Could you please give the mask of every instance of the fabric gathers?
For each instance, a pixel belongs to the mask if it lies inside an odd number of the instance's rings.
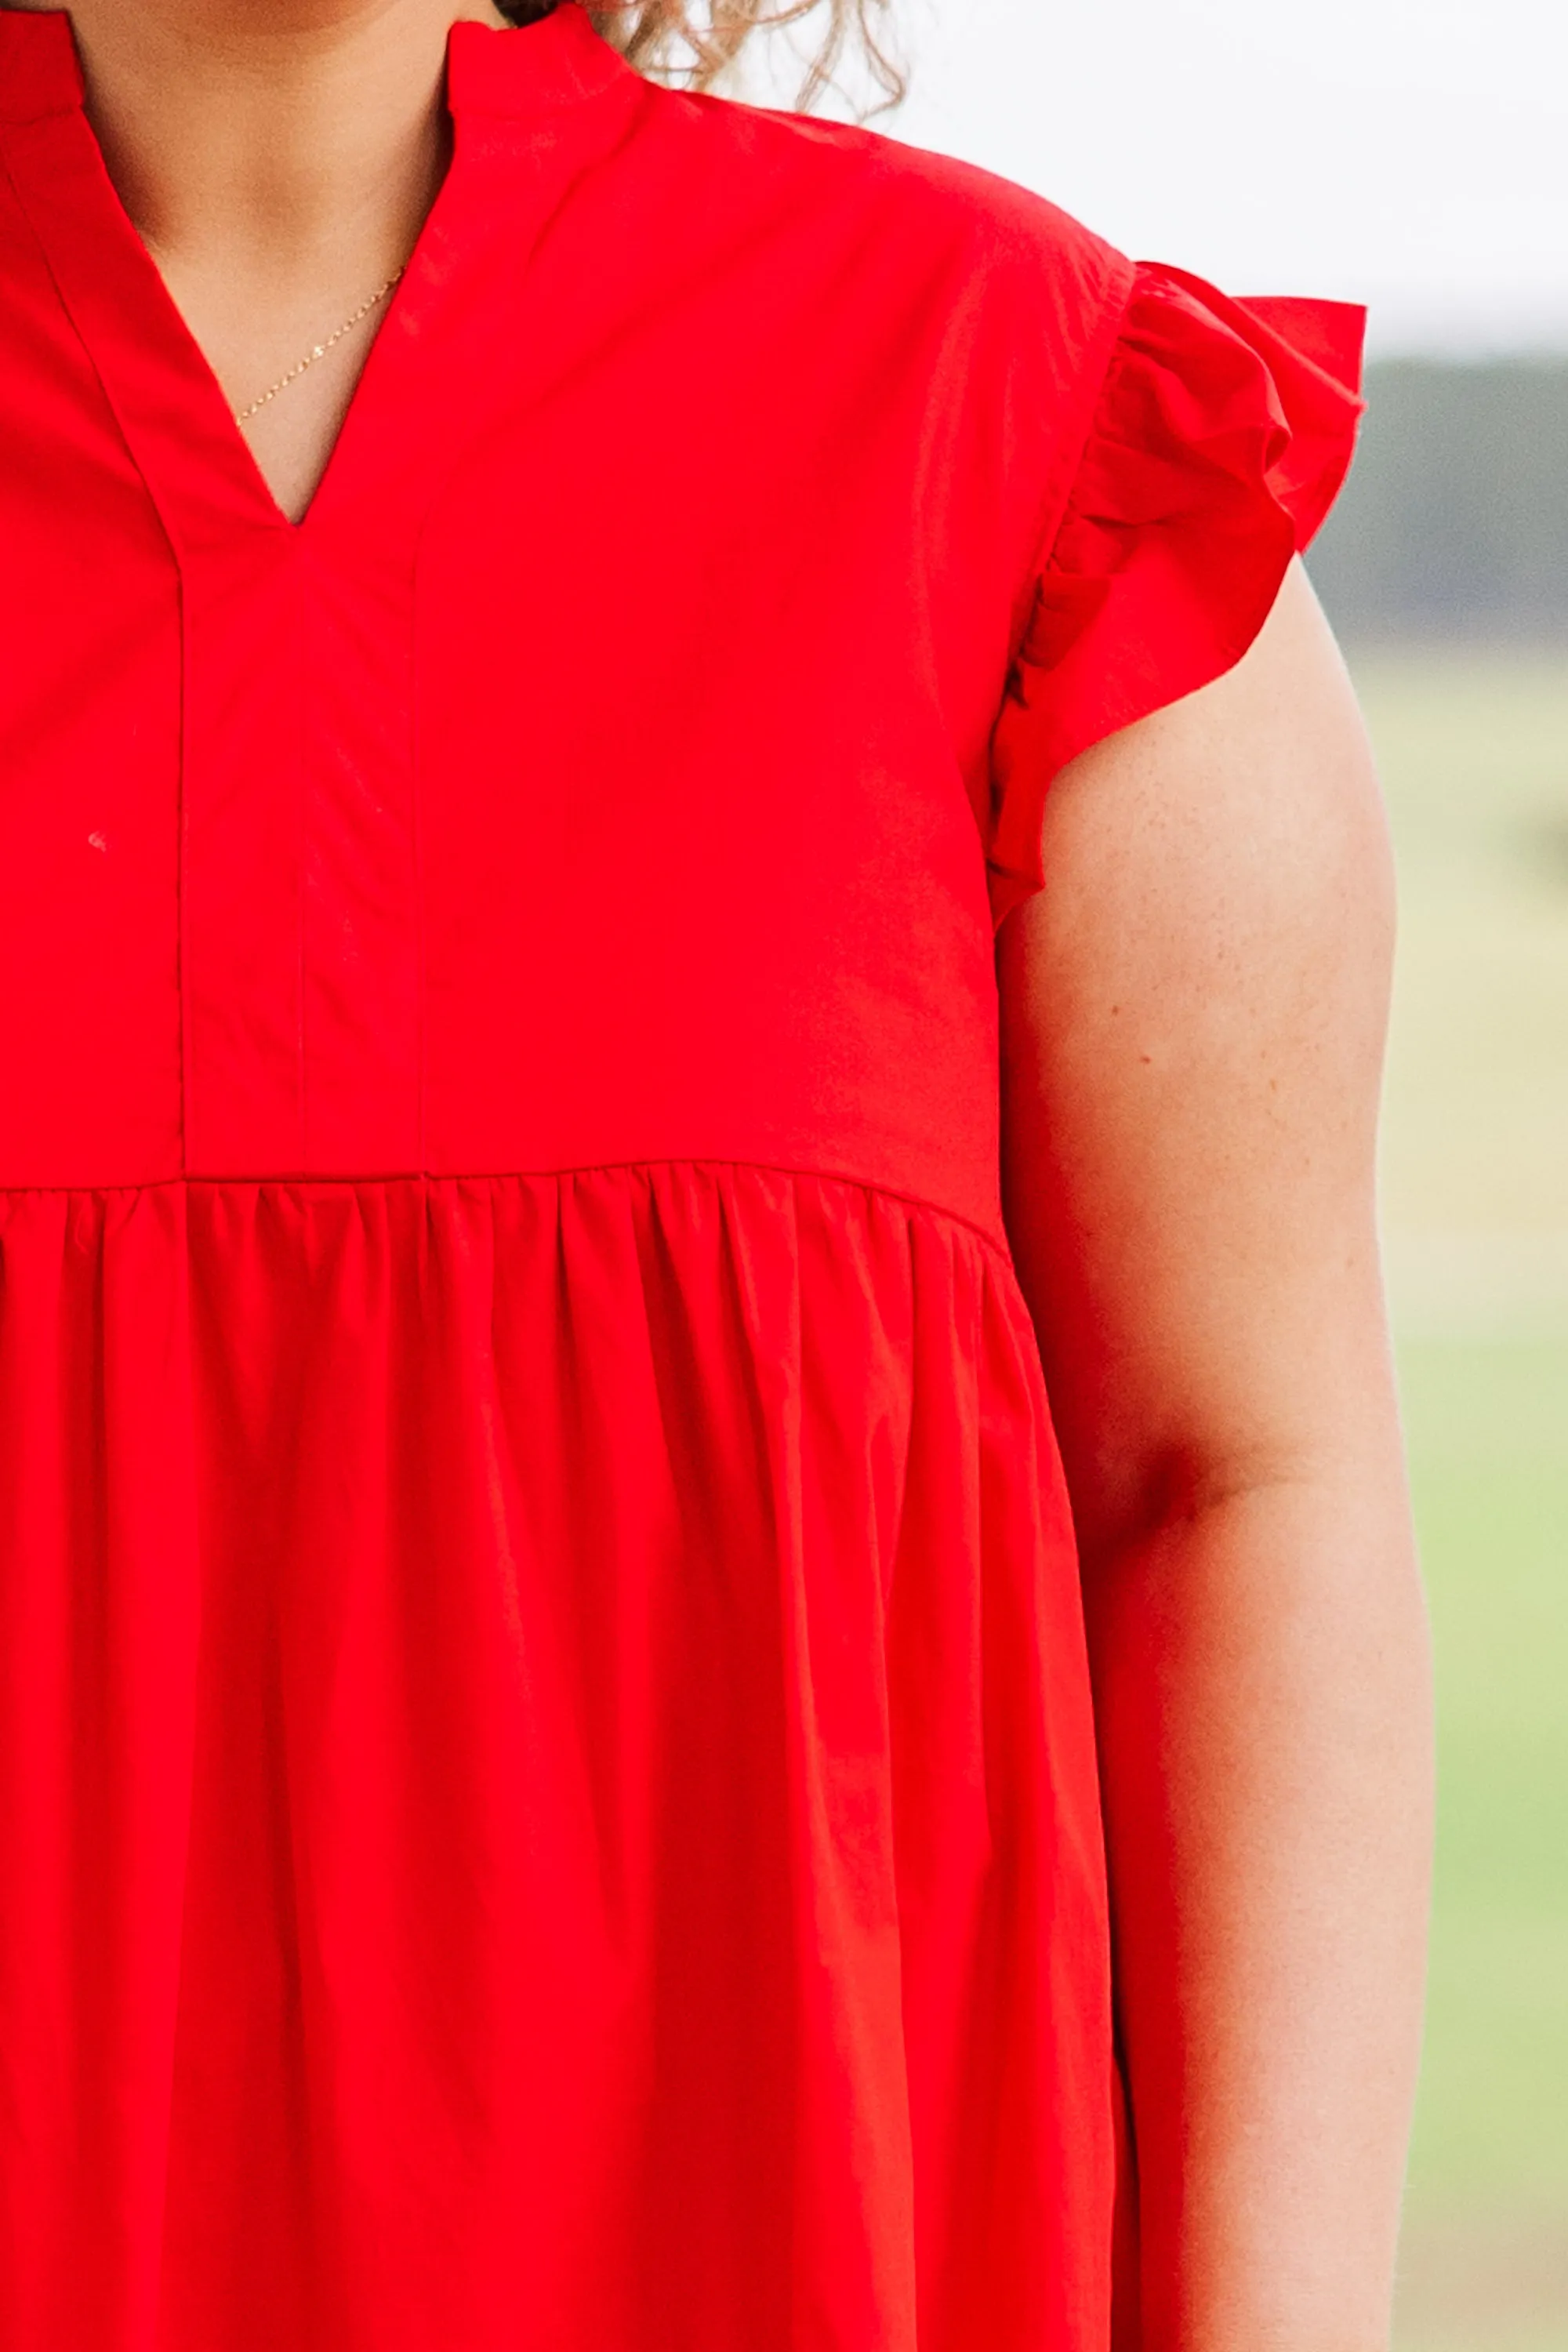
[[[0,2140],[11,2232],[0,2245],[6,2352],[256,2352],[781,2343],[804,2296],[839,2342],[913,2341],[915,2303],[959,2341],[986,2291],[967,2183],[982,2113],[1055,2168],[1056,2050],[1103,2032],[1099,1882],[1070,1544],[1028,1321],[1004,1259],[969,1229],[860,1186],[749,1167],[676,1165],[477,1181],[228,1185],[0,1195],[0,1622],[7,2095]],[[1050,1990],[1051,2033],[1033,2030],[1037,1987]]]

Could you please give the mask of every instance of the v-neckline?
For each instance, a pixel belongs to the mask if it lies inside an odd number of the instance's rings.
[[[447,29],[443,90],[453,126],[449,162],[374,336],[310,501],[296,521],[278,501],[231,407],[222,384],[120,197],[85,108],[85,80],[68,10],[0,9],[0,152],[69,313],[175,546],[202,544],[234,530],[308,543],[360,507],[394,451],[400,376],[426,363],[445,294],[483,210],[475,183],[486,181],[485,163],[526,142],[543,163],[560,158],[563,110],[613,89],[641,86],[640,78],[589,23],[577,0],[560,0],[551,14],[525,26],[499,28],[460,18]]]
[[[441,241],[457,154],[456,134],[447,166],[399,278],[385,304],[310,496],[298,519],[290,515],[279,499],[233,410],[216,371],[177,303],[163,274],[110,180],[109,200],[118,216],[113,225],[127,262],[142,278],[149,345],[162,347],[189,382],[193,398],[209,414],[214,457],[226,436],[217,410],[232,430],[233,446],[221,460],[222,470],[234,478],[235,489],[269,527],[300,538],[306,535],[333,478],[352,463],[352,445],[363,407],[362,396],[405,286],[419,279],[427,249]],[[87,134],[99,148],[89,122]]]

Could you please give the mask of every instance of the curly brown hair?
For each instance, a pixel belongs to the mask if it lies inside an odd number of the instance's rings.
[[[883,31],[890,0],[707,0],[700,10],[688,0],[496,0],[497,7],[515,25],[536,21],[559,5],[583,5],[593,24],[640,71],[687,89],[706,89],[731,66],[752,34],[816,17],[822,36],[807,64],[795,103],[805,111],[836,85],[836,76],[847,61],[868,68],[875,96],[857,109],[862,119],[897,105],[905,94],[906,76]]]

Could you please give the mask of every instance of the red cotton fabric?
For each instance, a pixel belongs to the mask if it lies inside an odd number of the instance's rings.
[[[1102,2352],[1111,2338],[1112,2213],[1126,2210],[1095,1755],[1072,1534],[1035,1337],[999,1209],[995,926],[1039,883],[1039,808],[1065,759],[1235,662],[1349,462],[1360,314],[1331,306],[1236,303],[1181,271],[1134,265],[1032,194],[872,132],[649,86],[567,5],[523,30],[457,23],[447,51],[457,151],[305,520],[281,515],[104,170],[66,13],[0,13],[0,2341],[20,2352]]]

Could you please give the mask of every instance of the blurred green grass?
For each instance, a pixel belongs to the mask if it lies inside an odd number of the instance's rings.
[[[1457,1339],[1404,1344],[1401,1369],[1417,1513],[1436,1635],[1440,1727],[1440,1837],[1426,2048],[1409,2193],[1401,2340],[1415,2352],[1556,2352],[1568,2345],[1568,1709],[1563,1699],[1568,1642],[1568,1339]]]
[[[1384,1217],[1412,1475],[1436,1638],[1440,1727],[1440,1832],[1426,2050],[1412,2163],[1397,2335],[1400,2352],[1568,2352],[1568,654],[1447,647],[1361,654],[1352,663],[1379,754],[1401,871],[1402,932],[1386,1099],[1383,1175]]]

